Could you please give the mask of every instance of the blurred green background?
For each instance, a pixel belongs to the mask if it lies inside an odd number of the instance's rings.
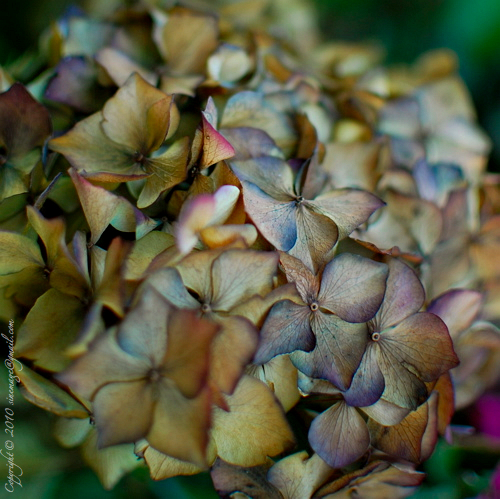
[[[500,172],[500,0],[349,0],[315,0],[319,15],[320,25],[325,38],[353,41],[379,40],[387,51],[387,63],[411,62],[428,49],[444,47],[454,50],[458,55],[460,62],[460,72],[471,92],[477,108],[479,122],[493,139],[494,147],[489,170]],[[187,499],[209,499],[217,497],[212,491],[208,475],[172,479],[160,482],[151,482],[146,469],[140,469],[125,477],[112,492],[104,491],[93,472],[83,467],[78,452],[60,449],[52,438],[50,415],[27,403],[16,393],[16,413],[20,415],[17,463],[24,465],[23,488],[15,491],[17,499],[82,498],[104,499],[125,497]],[[421,499],[451,499],[474,497],[487,486],[497,456],[486,453],[475,453],[441,443],[435,454],[425,466],[429,476],[426,486],[419,491],[415,497]],[[17,0],[2,3],[0,18],[0,65],[12,62],[27,50],[35,49],[40,32],[74,3],[69,0],[52,0],[48,3],[37,0]],[[0,390],[5,390],[6,371],[2,368],[0,379]],[[40,429],[44,429],[45,439],[40,441]]]

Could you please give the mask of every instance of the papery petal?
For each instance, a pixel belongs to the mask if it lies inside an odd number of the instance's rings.
[[[394,325],[413,314],[419,311],[424,302],[425,296],[423,287],[419,279],[413,270],[408,266],[395,258],[392,258],[389,263],[389,274],[386,285],[385,297],[375,318],[376,325],[379,331]]]
[[[268,134],[260,129],[248,127],[240,127],[236,128],[225,128],[218,130],[231,144],[236,152],[232,161],[238,161],[267,156],[273,156],[282,158],[283,154]]]
[[[278,201],[287,202],[296,197],[294,190],[294,180],[292,170],[284,160],[278,157],[270,156],[266,156],[240,161],[231,161],[230,165],[235,174],[241,182],[252,183],[269,196]]]
[[[193,199],[184,203],[180,212],[177,224],[175,227],[176,243],[181,253],[185,254],[189,253],[198,242],[198,232],[205,227],[209,225],[214,215],[216,207],[216,201],[213,195],[206,194],[202,194],[197,196]]]
[[[152,447],[159,451],[177,459],[191,463],[201,467],[207,467],[207,454],[208,434],[211,418],[211,393],[208,387],[202,390],[195,398],[187,399],[171,386],[161,383],[159,396],[154,409],[151,427],[145,436]]]
[[[227,250],[215,259],[212,265],[212,276],[213,294],[212,309],[220,311],[229,311],[243,300],[248,298],[255,294],[264,295],[271,291],[273,284],[273,279],[276,274],[279,255],[275,252],[269,252],[246,250]]]
[[[385,386],[384,378],[378,366],[378,359],[376,353],[373,348],[368,345],[358,368],[354,375],[349,389],[343,393],[345,402],[350,406],[359,407],[369,406],[378,401],[384,390]]]
[[[146,179],[145,185],[137,201],[138,208],[144,208],[150,205],[157,200],[161,193],[183,181],[186,177],[187,173],[187,162],[189,151],[189,139],[186,137],[176,141],[161,155],[150,158],[145,162],[144,167],[147,171],[153,174]]]
[[[298,372],[291,362],[287,355],[283,355],[274,358],[262,366],[252,365],[248,366],[246,370],[246,374],[250,374],[267,384],[281,404],[285,412],[288,412],[291,408],[295,406],[300,399],[300,393],[298,389]]]
[[[305,497],[312,497],[315,491],[334,474],[334,470],[329,466],[316,453],[309,457],[306,451],[301,451],[286,457],[274,464],[269,471],[267,476],[270,483],[276,486],[279,490],[283,492],[286,499],[301,499]]]
[[[176,266],[184,284],[187,289],[194,292],[200,303],[212,303],[214,294],[212,279],[212,264],[221,254],[221,250],[209,250],[207,251],[194,252],[183,259],[180,264]]]
[[[120,348],[116,338],[116,330],[112,329],[108,331],[94,342],[87,353],[78,358],[68,369],[56,375],[56,378],[86,399],[92,400],[97,390],[108,383],[140,381],[144,379],[151,367],[151,362],[147,359],[130,355]]]
[[[407,370],[404,366],[400,365],[398,358],[394,356],[391,350],[392,342],[386,349],[382,339],[378,344],[381,347],[377,349],[378,361],[378,365],[384,377],[385,383],[385,388],[382,396],[386,401],[403,408],[414,410],[424,401],[427,396],[427,389],[424,383],[411,372]]]
[[[85,310],[83,304],[78,298],[62,293],[52,287],[37,299],[18,332],[16,343],[16,355],[33,360],[35,365],[50,371],[60,371],[68,366],[70,362],[64,351],[76,338],[85,318]]]
[[[211,225],[216,225],[224,223],[230,216],[240,196],[240,189],[233,185],[224,185],[219,187],[214,194],[216,205],[214,216],[211,221]]]
[[[379,175],[376,170],[378,165],[382,144],[376,141],[369,142],[333,142],[326,144],[326,155],[322,164],[323,168],[332,175],[332,180],[334,185],[339,188],[358,188],[367,190],[373,192],[376,186],[376,181]]]
[[[152,367],[159,367],[163,361],[167,348],[167,325],[174,310],[163,296],[152,287],[145,287],[134,307],[128,313],[118,327],[117,340],[120,347],[126,352],[132,356],[148,360]]]
[[[336,316],[316,311],[312,320],[312,328],[316,338],[316,347],[311,353],[296,352],[291,355],[291,360],[298,369],[308,376],[326,379],[342,390],[347,390],[351,383],[353,375],[358,367],[364,352],[368,336],[366,324],[354,324],[345,322]]]
[[[220,333],[215,339],[212,345],[212,355],[210,372],[211,380],[223,393],[230,394],[233,392],[238,382],[244,371],[245,366],[250,362],[254,355],[258,344],[258,331],[252,323],[243,317],[231,316],[217,316],[216,321],[221,327]]]
[[[91,231],[91,243],[95,244],[106,229],[110,225],[123,232],[136,232],[138,238],[153,230],[158,223],[147,216],[131,204],[128,200],[109,191],[99,186],[94,185],[77,173],[75,169],[70,169],[69,172],[77,191],[83,210]]]
[[[366,322],[375,315],[384,297],[388,268],[385,264],[375,262],[354,254],[345,253],[337,256],[326,266],[323,272],[320,291],[318,295],[318,303],[322,307],[337,315],[344,320],[350,322]]]
[[[147,283],[150,285],[171,303],[177,307],[182,308],[187,308],[195,310],[200,307],[200,303],[189,293],[184,284],[179,273],[176,269],[169,267],[170,268],[161,269],[157,271],[148,278]]]
[[[135,241],[132,248],[127,257],[125,268],[125,274],[124,278],[127,280],[137,280],[143,277],[146,273],[149,265],[151,264],[155,257],[174,246],[174,238],[169,234],[158,231],[151,231],[143,237]]]
[[[311,446],[325,462],[333,468],[341,468],[352,463],[362,456],[368,449],[370,442],[370,436],[365,422],[356,409],[347,405],[343,401],[339,401],[314,419],[309,430],[308,438]]]
[[[137,73],[133,73],[112,98],[108,100],[102,111],[103,120],[101,126],[104,133],[109,139],[118,144],[124,149],[132,153],[138,152],[144,155],[160,147],[167,133],[170,119],[170,109],[172,97],[165,94],[148,83]]]
[[[410,413],[406,418],[396,425],[388,427],[381,426],[371,420],[368,423],[373,446],[381,450],[394,457],[417,463],[428,458],[434,447],[437,440],[437,393],[434,393],[427,402],[423,404],[416,410]]]
[[[187,462],[176,459],[158,451],[149,445],[147,441],[143,440],[135,443],[135,452],[138,456],[142,455],[149,469],[151,478],[154,480],[160,480],[180,475],[193,475],[202,472],[204,468]]]
[[[195,312],[186,310],[175,310],[168,319],[167,346],[166,355],[163,361],[162,374],[175,382],[176,386],[185,398],[194,398],[206,384],[210,366],[211,350],[211,345],[220,328],[215,322],[199,318]]]
[[[154,387],[145,380],[117,382],[107,384],[99,389],[94,399],[93,412],[98,433],[98,449],[118,444],[131,443],[146,436],[153,420],[154,397]]]
[[[0,93],[0,115],[2,118],[0,121],[0,144],[6,148],[9,159],[15,161],[21,158],[36,147],[41,146],[50,134],[52,129],[50,117],[47,109],[41,104],[36,101],[21,83],[14,83],[6,92]]]
[[[36,372],[30,369],[16,360],[14,363],[15,375],[19,378],[20,382],[19,388],[24,398],[33,404],[55,414],[69,418],[88,418],[89,413],[86,407],[80,403],[61,388]]]
[[[217,459],[211,469],[211,476],[216,492],[222,497],[230,497],[236,493],[246,494],[245,495],[254,499],[283,499],[282,495],[267,479],[267,472],[273,462],[270,458],[267,463],[259,466],[247,467],[232,465],[220,459]]]
[[[294,436],[287,422],[281,407],[267,386],[260,381],[250,376],[245,376],[238,385],[233,395],[226,398],[229,408],[228,412],[218,408],[214,409],[214,422],[212,432],[212,437],[215,441],[218,455],[225,461],[242,466],[255,466],[265,463],[268,456],[274,456],[283,452],[292,446],[294,442]]]
[[[251,70],[252,66],[252,60],[249,54],[244,49],[237,46],[226,43],[221,43],[215,53],[210,56],[207,62],[207,68],[210,78],[221,83],[221,84],[230,86],[235,82],[239,80]]]
[[[201,231],[200,236],[203,243],[209,248],[213,249],[220,248],[231,245],[232,247],[246,249],[254,244],[258,237],[258,233],[254,225],[250,224],[235,225],[224,225],[213,227],[207,227]]]
[[[287,202],[277,201],[268,195],[253,183],[242,181],[245,206],[245,209],[250,217],[264,237],[279,250],[288,251],[294,246],[297,240],[296,204],[292,201]]]
[[[335,223],[329,218],[321,214],[309,210],[307,206],[300,206],[296,209],[297,231],[297,239],[295,244],[289,251],[290,254],[301,260],[312,270],[316,272],[330,259],[333,249],[338,239],[338,229]]]
[[[302,261],[286,253],[280,252],[280,264],[283,268],[287,277],[288,282],[294,283],[303,301],[306,303],[316,300],[320,289],[320,285],[318,277],[314,275],[308,267],[306,267]]]
[[[23,235],[12,232],[0,231],[0,276],[17,273],[28,267],[44,267],[45,263],[42,257],[39,246],[35,241]]]
[[[355,493],[360,497],[372,499],[403,498],[413,493],[425,478],[425,473],[416,471],[411,467],[400,463],[396,464],[391,464],[385,461],[374,461],[363,468],[347,474],[329,484],[322,488],[316,493],[315,498],[336,499],[351,499]]]
[[[115,84],[120,87],[126,84],[127,80],[133,73],[137,73],[148,83],[153,86],[156,86],[158,79],[158,75],[153,72],[147,70],[136,63],[126,55],[118,50],[108,46],[101,49],[94,56],[94,58],[106,71]]]
[[[96,65],[83,56],[70,56],[62,59],[55,68],[56,74],[49,82],[43,96],[47,99],[67,105],[83,113],[88,114],[95,112],[101,109],[106,99],[112,95],[112,89],[99,86],[98,81],[98,70]]]
[[[200,162],[200,168],[204,168],[234,156],[235,152],[234,148],[209,122],[204,115],[202,116],[203,138],[203,150]]]
[[[440,210],[434,203],[418,198],[405,195],[390,190],[385,194],[385,199],[387,203],[387,209],[395,221],[399,222],[410,235],[414,241],[419,251],[424,254],[428,254],[432,252],[439,241],[442,234],[443,222],[443,216]]]
[[[453,345],[446,326],[441,319],[433,314],[421,312],[407,318],[395,327],[385,330],[381,334],[381,343],[386,351],[390,351],[392,356],[396,358],[398,363],[424,381],[431,381],[437,379],[441,374],[458,365],[458,359],[453,349]]]
[[[378,401],[371,405],[366,407],[362,407],[361,410],[372,419],[381,425],[386,426],[392,426],[401,422],[411,411],[410,409],[400,407],[381,398]]]
[[[159,48],[166,60],[170,71],[177,75],[191,75],[195,73],[204,73],[207,59],[217,46],[219,32],[217,18],[212,15],[180,7],[169,11],[168,20],[161,32],[161,38],[159,42]]]
[[[483,296],[479,291],[463,289],[455,289],[449,291],[433,300],[427,308],[427,311],[438,316],[445,322],[452,337],[457,337],[459,333],[470,327],[480,311],[483,303]]]
[[[350,189],[337,189],[317,197],[313,201],[309,201],[310,206],[316,211],[332,219],[338,227],[340,240],[349,235],[352,231],[367,221],[373,212],[384,205],[383,201],[372,194],[365,191]]]
[[[261,329],[261,338],[258,350],[254,358],[253,362],[257,364],[264,364],[276,356],[298,350],[309,352],[316,346],[316,339],[312,331],[310,323],[310,317],[312,313],[308,306],[295,304],[289,300],[284,300],[275,304],[271,309]]]
[[[109,182],[124,181],[131,175],[137,178],[148,175],[135,162],[130,153],[123,147],[109,139],[101,129],[102,114],[98,112],[80,121],[67,133],[50,141],[48,145],[51,149],[64,155],[72,165],[80,172],[92,173],[97,172],[109,172],[108,177],[101,179]],[[114,173],[125,175],[124,179],[112,177]]]
[[[440,435],[445,435],[455,411],[455,391],[450,373],[446,373],[440,377],[434,387],[433,390],[438,392],[439,396],[437,408],[438,428]]]
[[[97,444],[98,435],[96,431],[91,431],[88,437],[81,446],[81,450],[84,461],[92,468],[97,475],[104,489],[111,490],[119,481],[122,477],[141,465],[134,453],[134,448],[133,444],[126,444],[113,446],[103,449],[98,449]]]
[[[265,99],[262,93],[250,91],[243,91],[237,93],[228,99],[222,118],[220,128],[231,128],[250,127],[262,130],[268,134],[275,142],[280,149],[287,155],[291,154],[295,145],[297,133],[294,129],[291,121],[285,113],[280,111],[273,107],[269,101]]]

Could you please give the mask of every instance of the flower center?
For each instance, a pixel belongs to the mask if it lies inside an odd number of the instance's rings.
[[[318,309],[319,311],[319,304],[315,301],[311,303],[310,306],[311,311],[316,312]]]
[[[373,332],[371,335],[371,340],[376,342],[380,340],[381,336],[379,332]]]
[[[155,383],[159,381],[161,377],[160,371],[158,369],[154,368],[152,368],[148,373],[148,378],[151,383]]]
[[[133,154],[133,160],[135,163],[139,163],[141,165],[142,169],[144,169],[147,158],[144,154],[138,151]]]
[[[295,200],[296,205],[300,205],[304,200],[304,197],[302,196],[297,196]]]
[[[209,313],[211,312],[211,308],[209,303],[203,303],[201,306],[201,311],[204,313]]]

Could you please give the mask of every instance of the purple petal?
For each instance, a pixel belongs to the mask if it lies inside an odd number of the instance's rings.
[[[324,269],[318,301],[321,306],[348,322],[365,322],[372,318],[379,308],[384,297],[388,268],[385,264],[379,263],[357,255],[345,253],[334,258]]]
[[[379,331],[394,325],[418,311],[424,303],[425,295],[423,287],[419,279],[413,270],[409,266],[394,258],[389,263],[389,276],[388,276],[385,296],[381,306],[375,318],[376,325]]]
[[[310,319],[311,311],[308,306],[303,305],[299,305],[289,300],[284,300],[275,304],[271,309],[267,318],[262,327],[261,334],[261,342],[253,363],[260,364],[264,364],[277,355],[288,353],[292,352],[296,350],[311,351],[316,344],[316,340],[310,325]]]
[[[340,468],[351,464],[363,455],[368,449],[370,442],[370,436],[365,422],[355,408],[349,406],[342,401],[336,403],[326,411],[317,416],[312,422],[308,436],[311,446],[325,462],[334,468]]]

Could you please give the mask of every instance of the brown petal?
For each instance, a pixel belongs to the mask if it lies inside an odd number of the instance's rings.
[[[416,463],[418,463],[428,458],[431,454],[437,440],[437,404],[438,396],[435,392],[427,402],[423,404],[416,410],[410,413],[401,423],[389,427],[381,426],[370,419],[368,423],[373,446],[392,456]]]
[[[172,97],[165,94],[148,83],[137,73],[133,73],[112,98],[108,100],[102,111],[103,120],[101,125],[104,133],[108,138],[130,153],[136,152],[146,155],[150,152],[159,148],[165,138],[168,130]]]
[[[294,441],[294,436],[287,422],[282,409],[267,386],[260,381],[250,376],[245,376],[238,385],[233,395],[227,398],[229,412],[218,409],[214,409],[214,424],[212,432],[212,436],[215,441],[218,455],[224,460],[230,463],[242,466],[254,466],[264,464],[267,460],[267,456],[275,456],[290,448]]]
[[[162,383],[160,387],[160,393],[154,409],[151,428],[145,436],[152,447],[163,453],[175,458],[203,467],[207,466],[207,455],[208,431],[210,426],[211,398],[210,388],[206,387],[195,398],[187,399],[180,394],[175,388]]]
[[[204,73],[206,62],[209,55],[216,49],[218,41],[218,25],[216,17],[211,15],[184,8],[176,8],[168,13],[168,20],[161,33],[160,49],[167,61],[169,70],[174,74],[181,75],[187,75],[195,73]]]
[[[255,353],[258,342],[258,331],[252,323],[243,317],[229,316],[223,317],[218,315],[215,320],[222,328],[219,335],[215,339],[212,346],[212,354],[210,375],[213,382],[221,391],[227,394],[231,394],[234,390],[243,372],[245,367],[251,360]]]
[[[167,348],[162,370],[163,375],[173,380],[184,397],[189,398],[196,396],[207,382],[207,377],[209,373],[211,352],[211,345],[220,328],[217,324],[206,319],[200,319],[195,312],[187,310],[175,310],[170,316],[168,322]]]
[[[402,408],[385,400],[381,397],[377,402],[369,406],[360,409],[373,420],[384,426],[392,426],[401,422],[411,411],[410,409]]]
[[[165,152],[158,156],[148,158],[144,165],[145,170],[152,173],[146,180],[145,185],[137,201],[138,208],[144,208],[154,203],[163,192],[186,179],[187,172],[186,168],[189,151],[189,139],[186,137],[175,141]]]
[[[307,205],[303,206],[301,205],[295,208],[297,229],[297,237],[295,245],[288,252],[303,261],[312,271],[316,272],[323,267],[324,263],[330,259],[335,245],[338,239],[338,228],[335,223],[328,217],[310,210]]]
[[[313,493],[334,474],[334,470],[329,466],[316,453],[309,457],[306,451],[301,451],[286,457],[275,464],[269,471],[267,476],[270,483],[276,486],[284,495],[285,499],[302,499],[306,497],[312,497]]]
[[[115,337],[117,330],[111,329],[93,343],[89,351],[80,357],[67,369],[56,376],[58,380],[67,385],[74,391],[86,399],[92,400],[97,390],[107,383],[138,381],[143,379],[152,366],[148,359],[132,356],[120,348]]]
[[[96,431],[92,430],[87,438],[81,446],[82,455],[87,465],[91,467],[97,475],[105,490],[111,490],[119,481],[122,477],[141,465],[134,453],[134,445],[128,444],[114,446],[103,449],[98,449],[97,444],[97,440],[98,436]]]
[[[238,494],[242,494],[253,499],[283,499],[282,495],[267,479],[267,472],[273,462],[270,458],[267,463],[260,466],[246,467],[231,465],[218,458],[211,469],[211,476],[216,492],[222,497],[234,497],[234,493]]]
[[[37,146],[42,146],[44,142],[50,134],[52,128],[49,114],[47,109],[35,100],[22,84],[18,83],[14,83],[9,90],[0,94],[0,142],[7,150],[8,157],[13,160],[20,159]]]
[[[107,384],[99,389],[94,399],[93,412],[98,433],[98,448],[127,443],[131,443],[146,436],[152,423],[154,403],[154,387],[145,380],[117,382]]]
[[[302,299],[305,303],[309,303],[314,300],[316,300],[319,292],[320,285],[318,277],[314,275],[308,267],[306,267],[302,261],[284,252],[280,252],[280,265],[284,269],[288,282],[294,283]]]
[[[427,390],[425,384],[411,372],[399,363],[399,360],[393,355],[391,350],[392,344],[386,348],[383,340],[378,342],[378,365],[384,377],[385,383],[385,388],[382,397],[387,401],[400,407],[414,410],[427,396]]]

